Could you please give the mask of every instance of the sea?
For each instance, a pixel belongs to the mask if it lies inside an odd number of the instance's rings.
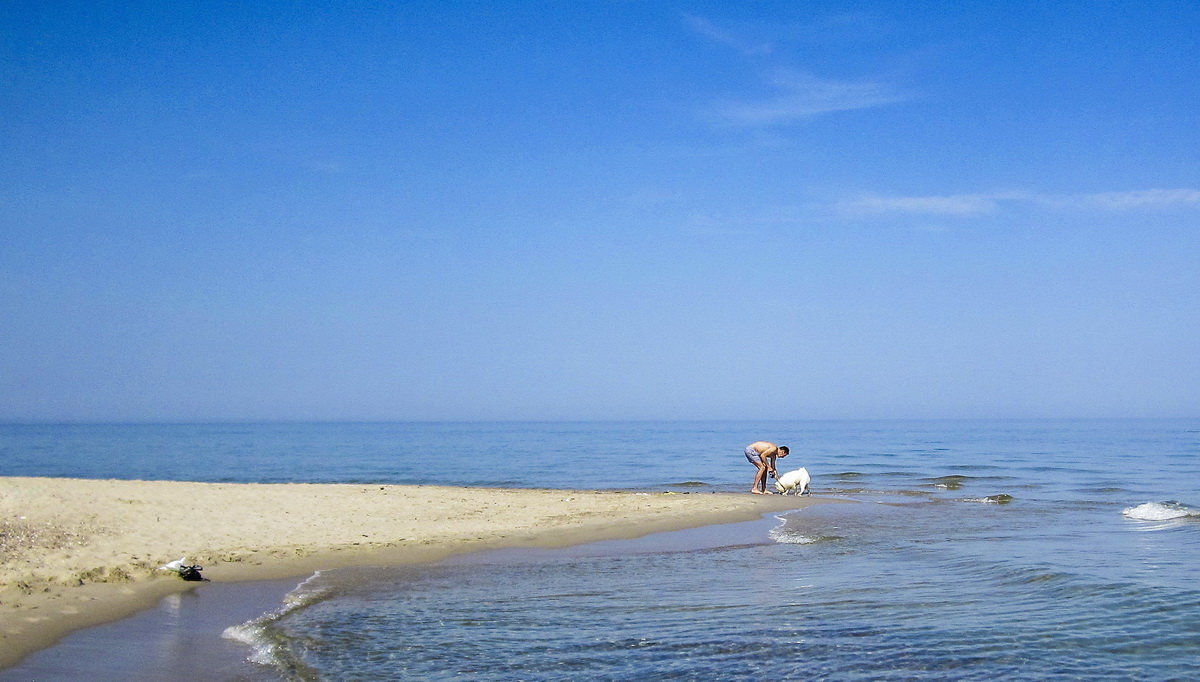
[[[747,493],[753,472],[741,449],[758,438],[791,446],[778,469],[808,468],[813,496],[841,501],[737,523],[566,548],[485,551],[426,565],[329,570],[291,581],[205,585],[124,621],[84,630],[0,673],[0,679],[440,680],[813,679],[878,680],[1200,680],[1200,419],[1147,420],[1035,420],[511,423],[0,424],[0,475],[247,482],[338,482],[631,490],[648,494]],[[181,513],[204,515],[181,499]]]

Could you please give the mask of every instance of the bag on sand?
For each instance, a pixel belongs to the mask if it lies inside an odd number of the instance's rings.
[[[197,565],[190,566],[180,566],[178,573],[180,578],[186,581],[205,581],[206,579],[201,576],[202,567]]]

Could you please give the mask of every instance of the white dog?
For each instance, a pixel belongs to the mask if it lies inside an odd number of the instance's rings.
[[[810,493],[809,489],[809,485],[811,478],[806,468],[801,468],[787,472],[777,477],[775,484],[776,490],[781,493],[786,495],[790,492],[799,495],[806,495]]]

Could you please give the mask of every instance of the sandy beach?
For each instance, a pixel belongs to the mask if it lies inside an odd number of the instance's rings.
[[[8,665],[70,632],[133,614],[168,594],[196,586],[158,567],[181,557],[204,567],[203,576],[214,581],[241,581],[299,576],[320,568],[433,561],[455,553],[505,546],[555,546],[605,539],[631,538],[654,532],[753,519],[769,511],[800,508],[815,501],[806,498],[720,493],[651,493],[349,484],[233,484],[0,477],[0,668]]]

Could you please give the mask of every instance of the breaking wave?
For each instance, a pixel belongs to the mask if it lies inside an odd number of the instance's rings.
[[[282,643],[270,634],[270,625],[278,621],[293,612],[317,602],[328,596],[328,591],[323,589],[312,589],[310,584],[321,576],[321,572],[317,571],[298,585],[294,590],[285,597],[284,603],[278,610],[265,614],[243,624],[227,627],[221,635],[227,639],[238,642],[249,647],[251,652],[246,659],[250,662],[279,669],[295,668],[285,655]]]
[[[1192,518],[1200,518],[1200,511],[1174,501],[1150,502],[1124,509],[1122,513],[1127,518],[1140,521],[1168,521]]]
[[[949,475],[927,479],[934,487],[951,490],[956,490],[961,488],[965,482],[972,479],[974,477],[963,475]]]
[[[829,541],[835,541],[843,539],[841,536],[829,535],[810,535],[783,528],[771,530],[769,536],[775,542],[781,544],[790,544],[805,545]]]
[[[1002,493],[979,498],[965,498],[961,501],[986,504],[1007,504],[1013,501],[1013,497],[1010,495]]]

